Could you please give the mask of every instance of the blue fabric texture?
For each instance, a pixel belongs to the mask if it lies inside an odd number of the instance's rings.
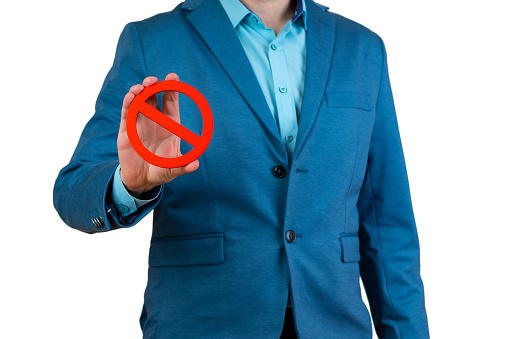
[[[127,25],[121,35],[114,63],[99,94],[95,113],[85,128],[70,163],[62,169],[55,183],[54,205],[63,220],[71,227],[87,233],[105,232],[134,225],[150,211],[154,212],[147,285],[140,323],[144,338],[278,338],[282,330],[290,280],[295,325],[300,338],[372,338],[371,317],[379,338],[429,338],[422,280],[420,276],[419,242],[411,202],[408,180],[389,79],[385,46],[378,35],[357,23],[334,13],[310,0],[306,1],[307,24],[304,90],[298,124],[298,135],[291,160],[274,117],[240,40],[219,0],[187,0],[170,12]],[[116,141],[123,97],[132,85],[139,83],[149,74],[162,78],[171,71],[179,74],[180,80],[197,88],[207,99],[214,115],[214,135],[195,172],[181,176],[164,186],[160,195],[124,219],[107,202],[118,160]],[[202,119],[196,104],[180,95],[181,123],[196,133],[202,130]],[[371,310],[370,315],[361,298],[359,278],[363,280]],[[192,147],[182,142],[182,154]]]

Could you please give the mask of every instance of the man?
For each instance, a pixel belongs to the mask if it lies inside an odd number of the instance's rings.
[[[423,289],[419,271],[419,247],[403,155],[389,81],[384,43],[376,34],[354,22],[333,13],[313,1],[267,0],[187,0],[172,11],[126,26],[120,38],[115,60],[97,100],[96,113],[86,127],[70,163],[61,172],[55,184],[54,205],[67,225],[91,234],[132,226],[154,209],[154,223],[149,260],[149,276],[140,323],[145,338],[270,338],[287,337],[314,338],[372,338],[370,316],[361,298],[359,279],[361,274],[368,297],[376,332],[380,338],[429,338]],[[176,169],[159,168],[144,161],[134,151],[127,138],[125,120],[131,101],[146,87],[161,79],[184,81],[202,92],[214,113],[214,135],[206,152],[196,161]],[[193,147],[140,114],[137,124],[138,134],[149,151],[165,158],[179,157]],[[196,134],[202,130],[202,118],[194,102],[172,91],[146,101]]]

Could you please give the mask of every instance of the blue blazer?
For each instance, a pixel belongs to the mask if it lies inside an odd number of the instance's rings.
[[[126,26],[120,38],[115,60],[98,97],[95,114],[86,126],[70,163],[62,169],[55,183],[54,204],[61,217],[69,226],[88,233],[102,232],[134,225],[150,211],[154,211],[148,280],[140,322],[145,338],[278,338],[281,332],[290,287],[296,328],[300,338],[372,338],[370,315],[362,300],[359,278],[363,280],[377,334],[381,338],[429,338],[419,262],[419,246],[404,159],[389,80],[385,47],[379,36],[362,26],[307,0],[308,20],[305,89],[294,156],[290,165],[275,122],[240,42],[225,12],[217,0],[188,0],[171,11]],[[200,169],[164,185],[162,195],[122,223],[108,203],[108,189],[118,162],[116,143],[123,97],[131,87],[150,75],[163,79],[170,72],[178,73],[180,80],[197,88],[208,100],[214,115],[214,134],[208,149],[200,158]],[[184,95],[180,95],[181,124],[199,134],[202,129],[202,118],[195,104]],[[192,147],[182,141],[182,154]]]

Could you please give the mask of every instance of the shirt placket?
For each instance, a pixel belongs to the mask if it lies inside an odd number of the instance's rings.
[[[285,35],[290,33],[291,22],[289,22],[272,42],[268,45],[268,55],[271,68],[275,101],[277,112],[279,129],[282,141],[286,148],[290,160],[294,151],[298,128],[297,117],[290,76],[286,59],[284,54],[283,43]]]

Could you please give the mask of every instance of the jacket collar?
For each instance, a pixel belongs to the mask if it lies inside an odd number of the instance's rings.
[[[245,17],[251,12],[241,1],[223,0],[219,0],[221,3],[232,24],[236,28]],[[302,18],[303,26],[306,31],[307,28],[306,23],[306,19],[307,15],[306,10],[305,0],[296,0],[296,6],[295,11],[291,20],[294,22],[301,16]]]

